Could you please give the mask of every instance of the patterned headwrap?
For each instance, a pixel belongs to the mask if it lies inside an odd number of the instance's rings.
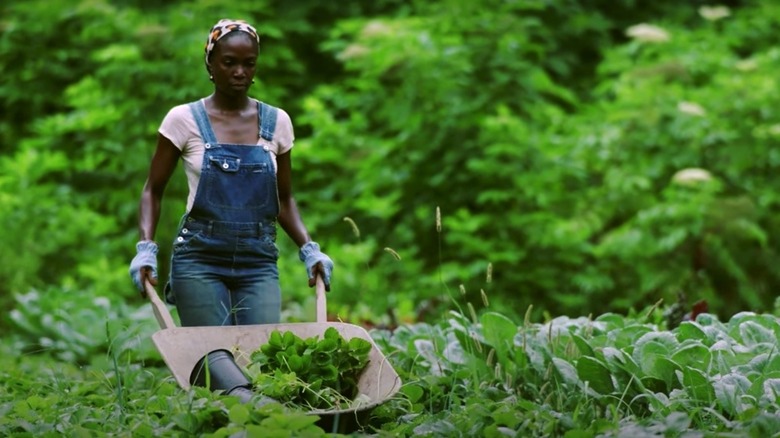
[[[259,43],[259,37],[256,29],[243,20],[221,19],[212,28],[209,34],[205,47],[205,60],[207,65],[209,62],[209,57],[217,41],[229,34],[236,31],[245,32],[253,38]]]

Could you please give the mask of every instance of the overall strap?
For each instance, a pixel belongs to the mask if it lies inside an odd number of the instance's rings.
[[[205,103],[201,100],[188,104],[199,129],[201,137],[205,144],[216,146],[218,144],[214,133],[211,127],[205,107]]]
[[[277,108],[258,101],[258,119],[260,137],[268,141],[272,141],[276,125],[277,115]]]

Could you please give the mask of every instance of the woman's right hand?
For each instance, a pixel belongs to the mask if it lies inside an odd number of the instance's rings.
[[[144,284],[148,279],[153,285],[157,285],[157,260],[158,246],[154,241],[147,240],[136,243],[137,255],[132,259],[129,270],[129,273],[136,288],[142,296],[146,296]]]

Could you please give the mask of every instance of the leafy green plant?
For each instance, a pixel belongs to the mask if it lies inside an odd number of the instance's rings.
[[[16,307],[7,315],[15,334],[13,340],[20,351],[28,353],[45,352],[59,359],[76,363],[87,363],[99,354],[111,351],[124,359],[159,361],[159,356],[148,338],[155,328],[150,322],[151,307],[132,308],[120,301],[99,295],[92,289],[78,289],[72,286],[52,287],[41,290],[32,290],[25,294],[14,295]]]
[[[493,303],[511,308],[556,314],[622,312],[676,296],[681,288],[694,300],[707,299],[712,311],[724,318],[740,310],[768,310],[780,279],[777,273],[778,189],[778,126],[775,116],[778,37],[771,20],[779,7],[770,1],[739,1],[713,16],[681,3],[590,0],[559,2],[444,1],[444,8],[423,2],[343,0],[339,7],[306,0],[291,8],[269,0],[223,6],[210,0],[159,3],[82,0],[51,6],[47,0],[11,0],[1,3],[0,59],[5,68],[0,94],[4,117],[0,122],[0,225],[16,241],[0,250],[0,306],[11,307],[13,294],[63,283],[86,287],[109,271],[102,293],[129,299],[135,296],[124,272],[137,236],[137,205],[158,125],[168,108],[211,92],[201,55],[205,30],[224,14],[262,22],[262,71],[252,95],[288,110],[296,125],[294,164],[296,196],[308,226],[338,264],[333,293],[344,317],[362,304],[383,318],[388,308],[404,307],[403,321],[416,303],[446,296],[440,284],[461,281],[474,299],[486,265],[494,266]],[[177,173],[168,188],[158,233],[161,280],[168,273],[169,244],[186,197],[185,176]],[[281,237],[280,276],[289,302],[309,298],[293,243]],[[679,172],[698,169],[710,174],[709,184],[679,185]],[[639,39],[633,26],[646,20],[663,38]],[[344,217],[360,224],[363,238],[355,244]],[[441,206],[444,232],[434,234],[433,211]],[[397,261],[385,251],[388,246],[404,257]]]
[[[655,308],[626,315],[608,313],[593,317],[557,317],[537,324],[529,317],[520,323],[497,312],[482,312],[467,316],[454,311],[433,324],[403,325],[394,330],[373,330],[371,336],[403,380],[399,394],[371,410],[351,436],[411,437],[490,436],[600,436],[658,434],[669,436],[777,436],[780,386],[780,318],[770,314],[740,313],[723,322],[711,314],[701,314],[670,331],[663,328],[662,309]],[[139,364],[132,356],[95,353],[88,365],[76,366],[47,352],[19,355],[12,342],[0,342],[0,434],[87,434],[109,427],[120,436],[156,435],[179,436],[232,436],[237,434],[273,436],[330,436],[318,426],[317,416],[277,403],[257,407],[199,387],[183,392],[160,363]],[[307,348],[312,366],[320,339],[299,340],[280,332],[265,350],[278,360],[278,389],[297,388],[300,380],[291,373],[291,366],[301,369]],[[132,328],[139,324],[119,317],[119,322]],[[361,347],[350,349],[349,361]],[[326,342],[318,352],[331,351]]]
[[[247,370],[257,391],[283,403],[317,409],[345,408],[351,405],[359,394],[357,382],[360,375],[367,364],[372,345],[369,341],[359,338],[345,340],[335,328],[329,326],[324,332],[321,339],[317,336],[304,340],[291,331],[271,331],[268,342],[252,353]]]
[[[712,314],[702,314],[670,331],[652,321],[661,321],[659,308],[629,317],[607,313],[594,318],[558,317],[540,325],[527,321],[520,326],[500,314],[486,311],[476,321],[455,313],[435,326],[422,325],[403,327],[392,333],[375,331],[378,345],[392,358],[404,381],[403,400],[394,400],[376,409],[377,426],[391,434],[443,436],[454,431],[497,431],[510,436],[577,436],[657,430],[677,437],[693,431],[733,431],[764,430],[772,415],[780,414],[780,401],[776,387],[780,369],[779,319],[768,314],[740,313],[723,324]],[[395,424],[386,420],[393,415],[406,419]],[[477,407],[474,398],[484,400]]]
[[[278,406],[255,410],[202,390],[181,392],[145,347],[148,314],[125,307],[124,300],[135,297],[125,273],[135,237],[137,201],[159,121],[169,106],[206,95],[210,87],[201,61],[203,31],[224,14],[261,21],[263,73],[255,96],[288,109],[296,124],[295,188],[307,222],[340,267],[333,281],[337,313],[369,319],[396,307],[401,317],[381,322],[398,329],[373,333],[404,381],[400,396],[376,408],[368,431],[387,436],[509,436],[696,435],[776,436],[778,429],[778,300],[771,298],[778,285],[779,180],[778,67],[777,1],[731,1],[732,9],[691,7],[683,2],[588,1],[550,2],[424,2],[343,0],[336,5],[302,1],[292,7],[276,2],[140,2],[9,0],[0,5],[0,59],[4,67],[0,128],[0,224],[12,243],[0,249],[0,307],[8,309],[10,333],[0,344],[0,435],[87,435],[107,428],[131,436],[250,435],[254,433],[323,436],[309,418]],[[636,313],[630,311],[680,294],[710,302],[712,312],[668,330],[656,311]],[[471,302],[482,288],[491,293],[491,312],[448,313],[414,324],[415,305],[439,298]],[[181,212],[186,189],[182,175],[171,183],[161,221],[159,240],[168,241]],[[303,302],[309,295],[297,259],[279,260],[286,299]],[[359,223],[363,237],[356,242],[343,218]],[[462,296],[446,297],[454,281],[464,284]],[[164,280],[167,255],[163,244],[159,270]],[[485,266],[492,267],[492,282],[482,282]],[[651,30],[655,39],[640,38],[637,29]],[[283,241],[284,254],[296,254],[291,242]],[[437,205],[443,212],[441,224],[432,220]],[[513,316],[533,304],[524,321]],[[388,246],[404,257],[388,256]]]

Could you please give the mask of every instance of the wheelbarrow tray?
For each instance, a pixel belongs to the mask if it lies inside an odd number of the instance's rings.
[[[401,382],[398,375],[365,329],[356,325],[337,322],[322,322],[326,319],[324,287],[318,279],[317,290],[317,322],[268,324],[231,326],[176,327],[166,306],[160,299],[152,285],[147,283],[146,292],[152,302],[154,313],[162,329],[152,334],[152,340],[180,387],[187,391],[190,387],[190,377],[197,363],[211,351],[223,349],[231,352],[237,364],[243,368],[249,364],[251,354],[267,342],[273,331],[289,331],[304,339],[312,337],[323,337],[327,328],[335,328],[344,339],[360,338],[369,342],[371,346],[366,367],[359,377],[357,384],[358,394],[364,396],[365,401],[348,408],[309,410],[313,414],[340,414],[367,410],[382,403],[396,394],[400,388]]]
[[[237,364],[243,368],[247,366],[252,353],[266,343],[273,331],[289,331],[304,339],[315,336],[322,338],[326,329],[331,327],[336,329],[344,339],[360,338],[371,342],[372,347],[368,357],[369,361],[359,378],[357,384],[358,392],[368,397],[367,402],[356,408],[361,410],[376,406],[391,397],[398,391],[400,384],[399,377],[375,344],[366,330],[359,326],[343,323],[331,322],[329,323],[302,323],[209,327],[177,327],[160,330],[152,335],[152,340],[178,383],[185,390],[190,388],[189,380],[196,363],[211,351],[222,349],[230,351],[233,355]],[[354,408],[338,410],[332,409],[322,411],[331,413],[356,411]]]

